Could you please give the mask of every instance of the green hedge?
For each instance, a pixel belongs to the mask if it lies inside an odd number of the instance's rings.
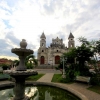
[[[0,80],[5,80],[10,79],[10,75],[6,74],[0,74]]]

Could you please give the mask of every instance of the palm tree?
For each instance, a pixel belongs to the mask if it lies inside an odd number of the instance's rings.
[[[14,59],[13,64],[15,67],[19,65],[19,60],[15,60]]]
[[[32,55],[27,56],[25,60],[25,64],[28,70],[29,69],[30,69],[37,66],[38,64],[37,60],[36,60],[34,55],[30,54]]]

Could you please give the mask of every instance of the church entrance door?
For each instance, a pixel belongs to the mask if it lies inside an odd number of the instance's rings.
[[[60,56],[56,55],[58,56],[55,56],[55,64],[59,64],[60,62]]]
[[[45,58],[44,60],[44,55],[43,57],[42,55],[40,60],[41,64],[44,64]]]

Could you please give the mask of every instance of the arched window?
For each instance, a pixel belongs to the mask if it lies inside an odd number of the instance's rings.
[[[44,46],[44,43],[42,43],[42,46]]]

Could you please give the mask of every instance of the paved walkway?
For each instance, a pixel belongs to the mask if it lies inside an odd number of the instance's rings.
[[[41,82],[51,82],[52,78],[54,74],[55,73],[46,73],[45,75],[38,80],[36,81]]]
[[[85,84],[79,83],[75,83],[71,84],[61,84],[66,87],[67,86],[75,90],[76,90],[84,95],[89,99],[87,100],[100,100],[100,95],[87,89],[89,86]]]
[[[87,89],[89,86],[88,84],[77,83],[67,84],[57,83],[55,84],[59,84],[63,86],[67,87],[67,86],[75,90],[76,90],[84,95],[89,99],[87,100],[100,100],[100,94],[98,94]],[[54,73],[46,73],[43,77],[38,80],[40,82],[51,82],[51,80],[53,76]]]
[[[53,69],[34,69],[39,73],[45,73],[43,74],[47,73],[51,73],[59,74],[63,73],[59,70]]]

